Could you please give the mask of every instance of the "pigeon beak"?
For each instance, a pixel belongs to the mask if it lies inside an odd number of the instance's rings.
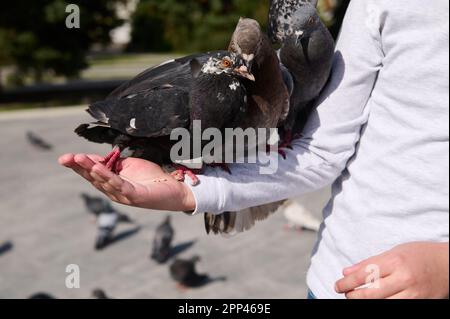
[[[308,62],[309,62],[309,44],[310,40],[309,37],[303,37],[300,39],[300,43],[305,57]]]
[[[305,36],[305,32],[303,31],[298,31],[294,34],[297,36],[296,43],[298,45],[302,44],[303,40],[304,42]]]
[[[242,77],[254,82],[256,80],[253,74],[250,73],[247,67],[248,66],[240,66],[240,67],[235,69],[235,72]]]

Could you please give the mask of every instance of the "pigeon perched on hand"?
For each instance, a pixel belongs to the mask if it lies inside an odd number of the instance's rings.
[[[196,288],[201,286],[205,284],[210,280],[209,276],[205,274],[198,274],[195,267],[196,263],[200,261],[200,257],[196,256],[188,260],[177,259],[172,263],[169,269],[171,277],[177,282],[179,289]]]
[[[168,215],[163,223],[157,227],[154,239],[152,248],[151,259],[152,259],[161,264],[166,262],[170,258],[171,250],[171,245],[174,235],[174,230],[171,224],[171,219]]]
[[[291,105],[288,117],[280,126],[285,146],[290,145],[292,138],[300,134],[311,110],[313,102],[320,94],[329,79],[334,55],[334,41],[330,33],[321,20],[316,9],[317,1],[297,0],[271,0],[269,19],[269,35],[273,43],[281,44],[279,55],[281,62],[289,72],[285,77],[292,76],[293,84],[293,91],[290,99]]]
[[[246,91],[240,80],[245,79],[254,80],[243,59],[238,55],[225,51],[211,53],[191,56],[168,62],[145,72],[116,90],[104,101],[92,104],[87,111],[99,122],[92,124],[83,124],[76,129],[76,133],[92,142],[110,144],[114,147],[112,152],[106,156],[103,162],[108,168],[116,172],[121,171],[117,164],[122,152],[132,156],[146,159],[161,165],[172,164],[170,157],[170,150],[177,141],[170,141],[170,134],[173,129],[180,128],[190,129],[194,120],[202,120],[202,129],[213,127],[221,128],[232,127],[246,112]],[[179,175],[173,175],[181,181],[189,170],[182,170]],[[195,175],[190,174],[193,184],[199,182]]]
[[[26,137],[29,143],[33,146],[41,150],[46,151],[50,151],[53,147],[52,145],[47,142],[42,138],[35,133],[29,131],[26,133]]]

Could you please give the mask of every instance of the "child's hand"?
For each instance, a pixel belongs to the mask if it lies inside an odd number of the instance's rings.
[[[99,163],[103,158],[97,155],[73,154],[67,154],[59,157],[59,163],[64,166],[72,169],[81,176],[87,180],[96,188],[105,194],[112,200],[121,204],[157,210],[180,211],[193,211],[195,208],[195,200],[189,187],[182,183],[174,179],[171,175],[164,172],[161,167],[151,162],[140,159],[130,158],[121,160],[121,171],[119,175],[114,174],[103,165]]]
[[[398,246],[391,250],[378,256],[370,258],[356,265],[344,270],[344,278],[340,280],[336,283],[336,292],[345,294],[348,299],[407,299],[448,298],[449,292],[449,243],[436,243],[418,242]],[[356,289],[366,284],[368,278],[372,277],[378,270],[380,278],[373,283],[370,288]]]

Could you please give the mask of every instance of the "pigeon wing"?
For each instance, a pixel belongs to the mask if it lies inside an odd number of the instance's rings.
[[[204,215],[205,223],[205,228],[208,234],[210,233],[219,234],[226,234],[230,235],[243,232],[253,228],[256,222],[264,220],[277,211],[283,205],[284,201],[283,201],[273,203],[250,208],[237,212],[228,212],[218,215],[208,213]]]
[[[121,98],[166,84],[176,85],[185,87],[190,85],[191,74],[190,61],[197,59],[201,64],[205,63],[214,52],[209,52],[207,53],[203,53],[191,55],[181,58],[168,61],[144,71],[131,80],[123,84],[111,93],[107,98]]]

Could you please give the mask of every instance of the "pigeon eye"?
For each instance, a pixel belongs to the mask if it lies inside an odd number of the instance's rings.
[[[310,17],[308,21],[308,24],[311,25],[315,22],[315,19],[312,17]]]
[[[227,68],[232,66],[232,62],[228,60],[224,59],[222,62],[223,66]]]

